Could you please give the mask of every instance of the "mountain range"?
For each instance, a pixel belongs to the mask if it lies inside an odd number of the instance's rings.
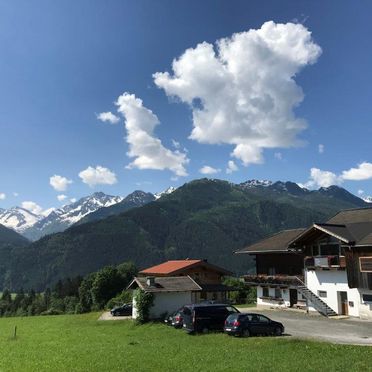
[[[43,236],[54,233],[63,231],[72,225],[81,221],[91,221],[122,212],[131,208],[141,206],[148,202],[155,200],[155,196],[149,193],[145,193],[141,191],[136,191],[125,197],[107,195],[101,192],[97,192],[89,196],[82,198],[75,202],[54,210],[46,215],[40,214],[38,215],[30,211],[20,207],[16,207],[6,210],[0,208],[0,223],[4,226],[12,229],[29,239],[33,241],[37,240]],[[101,211],[95,215],[94,212]],[[108,208],[114,206],[112,210]]]
[[[156,264],[166,259],[195,258],[205,258],[238,274],[249,271],[254,266],[249,257],[243,260],[235,256],[232,252],[282,229],[308,226],[315,221],[321,223],[341,209],[367,207],[369,204],[340,187],[334,186],[311,191],[302,188],[291,182],[249,181],[239,184],[233,184],[223,180],[200,179],[188,183],[157,199],[151,194],[135,192],[146,204],[123,211],[119,207],[124,201],[100,209],[86,216],[63,232],[48,235],[33,243],[13,249],[11,254],[3,261],[0,270],[0,286],[10,286],[14,289],[31,287],[41,290],[62,278],[84,275],[105,266],[131,260],[140,268]]]

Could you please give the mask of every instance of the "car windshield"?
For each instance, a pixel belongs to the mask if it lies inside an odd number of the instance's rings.
[[[233,321],[236,320],[239,316],[239,314],[235,313],[236,314],[232,314],[227,317],[228,322],[229,321]]]
[[[226,308],[229,313],[239,313],[239,311],[235,308],[231,306],[227,306]]]

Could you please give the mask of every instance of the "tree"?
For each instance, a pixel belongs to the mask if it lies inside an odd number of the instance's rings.
[[[5,289],[2,295],[1,300],[9,304],[10,304],[12,300],[11,296],[11,292],[7,289]]]
[[[91,311],[92,305],[93,305],[92,288],[93,282],[95,278],[96,274],[97,273],[91,273],[84,278],[81,283],[78,290],[79,294],[79,312],[83,313]]]
[[[118,265],[117,268],[118,272],[122,277],[123,283],[123,287],[126,287],[137,274],[138,270],[134,263],[130,261],[126,262],[124,262]]]
[[[112,298],[116,296],[117,294],[123,290],[123,280],[117,269],[111,266],[108,266],[99,271],[98,271],[93,282],[91,291],[92,293],[93,301],[99,308],[103,308],[106,303]]]

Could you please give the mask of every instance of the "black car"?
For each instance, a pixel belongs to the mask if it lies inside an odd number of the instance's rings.
[[[239,314],[232,314],[227,317],[224,328],[224,332],[230,335],[247,337],[251,335],[274,335],[279,336],[284,333],[284,327],[282,323],[274,321],[265,316],[260,314],[250,313],[241,313]]]
[[[189,333],[196,333],[201,332],[205,333],[212,330],[215,331],[223,331],[224,327],[224,323],[227,317],[231,314],[239,313],[239,311],[234,307],[228,304],[214,304],[204,303],[202,304],[196,304],[184,306],[183,311],[183,328]]]
[[[132,304],[130,303],[126,303],[128,304],[124,304],[121,306],[114,307],[110,312],[112,316],[127,316],[132,315]]]

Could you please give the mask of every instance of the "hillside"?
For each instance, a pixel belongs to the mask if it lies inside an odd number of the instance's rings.
[[[9,264],[17,254],[16,252],[23,247],[27,246],[30,242],[25,238],[13,230],[6,227],[0,224],[0,284],[4,283],[9,268]]]
[[[16,246],[17,245],[25,245],[29,243],[29,241],[25,238],[13,230],[6,227],[0,224],[0,246],[12,245]]]
[[[237,273],[247,272],[253,266],[249,258],[236,257],[233,252],[281,229],[307,226],[314,221],[323,221],[341,209],[367,205],[360,198],[350,199],[350,193],[345,194],[330,188],[319,191],[304,190],[292,183],[278,183],[262,186],[235,185],[225,181],[201,179],[186,184],[175,191],[154,202],[102,220],[71,227],[65,232],[47,236],[15,254],[7,264],[10,272],[7,284],[12,283],[13,288],[26,287],[41,289],[61,278],[90,272],[98,269],[105,265],[131,260],[141,268],[158,263],[165,259],[187,258],[206,258]]]

